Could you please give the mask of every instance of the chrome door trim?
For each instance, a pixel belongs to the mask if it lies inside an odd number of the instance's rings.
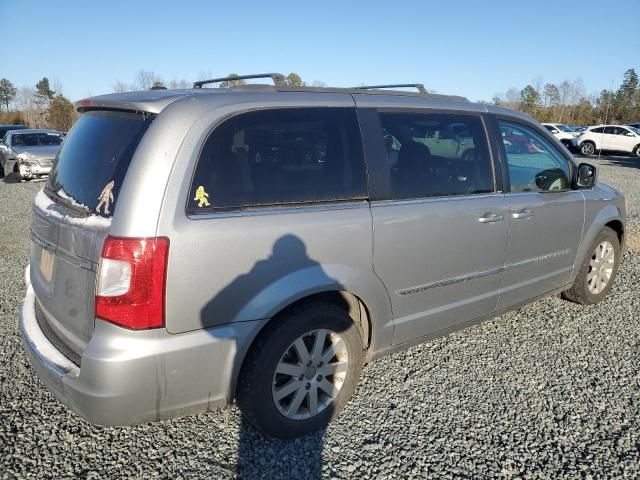
[[[571,253],[571,249],[562,250],[543,255],[538,256],[525,260],[490,269],[459,276],[449,278],[425,284],[418,285],[396,291],[395,294],[403,296],[418,293],[428,290],[445,286],[461,283],[467,281],[476,279],[507,271],[534,263],[540,263]]]

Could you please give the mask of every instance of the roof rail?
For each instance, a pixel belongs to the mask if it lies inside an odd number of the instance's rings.
[[[423,84],[418,83],[414,84],[398,84],[378,85],[364,86],[354,87],[354,89],[361,90],[377,89],[398,88],[405,88],[407,87],[412,88],[416,88],[420,94],[424,95],[428,94],[428,93]]]
[[[227,81],[241,80],[263,78],[271,78],[276,86],[285,86],[285,78],[283,74],[277,73],[265,73],[263,74],[239,75],[231,75],[226,77],[211,79],[207,80],[197,81],[193,83],[193,88],[202,88],[203,85],[214,83],[219,83]]]

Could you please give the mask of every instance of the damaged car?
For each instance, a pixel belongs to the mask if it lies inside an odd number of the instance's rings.
[[[38,178],[49,175],[54,160],[61,147],[64,138],[60,132],[52,129],[25,129],[21,130],[8,130],[0,145],[0,176],[7,176],[14,174],[18,181]]]

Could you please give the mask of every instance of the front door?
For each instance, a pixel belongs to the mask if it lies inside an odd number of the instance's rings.
[[[505,121],[500,123],[500,129],[509,129],[527,140],[527,148],[514,151],[505,141],[503,153],[506,157],[510,181],[510,191],[505,195],[508,206],[508,243],[498,309],[510,307],[563,286],[569,281],[581,237],[584,220],[584,199],[581,191],[571,190],[571,168],[569,160],[550,142],[545,139],[542,134],[527,126]]]
[[[387,178],[390,185],[387,194],[371,202],[374,245],[374,269],[387,288],[391,301],[395,326],[394,344],[399,344],[427,335],[448,330],[459,324],[493,312],[497,301],[506,244],[507,208],[503,193],[496,192],[492,165],[481,115],[453,115],[433,113],[423,110],[415,112],[379,111],[380,127],[369,129],[366,135],[379,135],[378,150],[384,150],[382,131],[394,136],[397,153],[397,164],[387,150],[380,172],[369,172],[374,175]],[[428,141],[429,132],[450,130],[453,124],[463,124],[469,133],[474,148],[463,156],[464,152],[443,154]]]
[[[623,152],[631,152],[639,140],[638,137],[625,127],[614,127],[614,138],[615,148],[612,149]]]

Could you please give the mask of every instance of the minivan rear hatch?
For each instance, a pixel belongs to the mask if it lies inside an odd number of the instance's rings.
[[[55,162],[49,179],[44,188],[36,195],[30,232],[30,280],[36,296],[36,316],[43,331],[50,341],[77,363],[82,352],[91,338],[94,327],[94,300],[96,273],[103,241],[108,233],[116,206],[119,192],[136,149],[153,119],[152,115],[140,113],[116,111],[89,111],[80,117],[65,140]]]

